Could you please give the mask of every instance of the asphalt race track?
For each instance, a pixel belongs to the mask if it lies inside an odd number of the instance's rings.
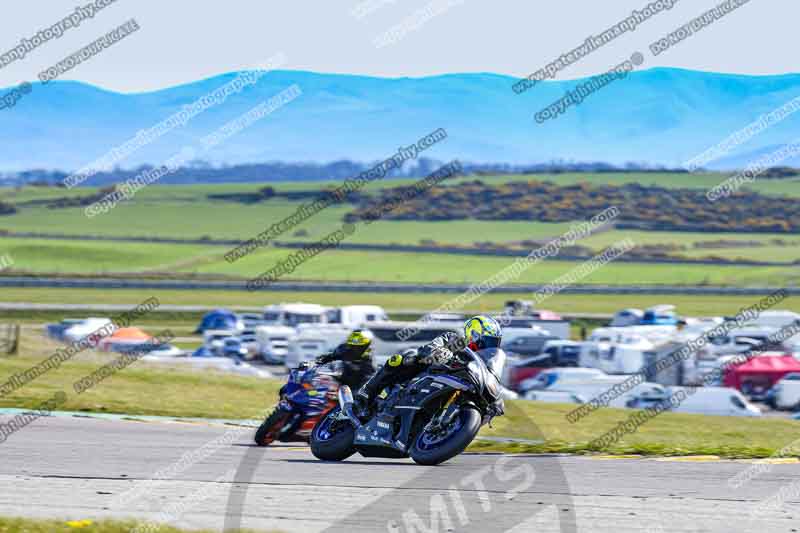
[[[252,430],[217,425],[98,420],[83,418],[41,418],[11,436],[0,447],[0,515],[75,519],[121,517],[165,521],[187,528],[245,527],[286,531],[417,532],[461,531],[666,532],[732,531],[791,532],[800,530],[800,464],[775,464],[739,488],[730,488],[729,479],[752,466],[752,462],[598,458],[551,456],[464,455],[440,467],[421,467],[407,460],[364,459],[357,455],[342,463],[325,463],[315,460],[306,447],[284,444],[267,449],[251,446]]]

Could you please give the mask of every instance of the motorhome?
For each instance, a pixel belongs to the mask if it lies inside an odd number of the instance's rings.
[[[265,307],[263,317],[265,325],[276,326],[286,326],[295,328],[302,324],[336,324],[344,328],[354,329],[375,322],[380,322],[388,320],[386,312],[380,306],[364,305],[357,305],[332,308],[322,306],[317,304],[301,303],[283,303]]]
[[[333,348],[344,340],[353,329],[368,327],[374,323],[387,321],[387,314],[381,307],[369,305],[357,305],[332,308],[306,303],[283,303],[265,307],[263,317],[264,324],[255,328],[255,335],[261,357],[269,364],[279,364],[285,362],[289,365],[296,365],[303,361],[307,361]],[[309,348],[314,345],[314,349]]]
[[[265,326],[286,326],[294,328],[301,324],[317,324],[327,322],[327,308],[318,304],[300,303],[282,303],[264,307],[263,318]]]
[[[634,326],[632,327],[613,327],[599,328],[593,331],[588,340],[582,343],[579,358],[579,365],[583,367],[596,368],[611,374],[632,374],[640,371],[645,365],[647,361],[647,353],[654,351],[657,346],[669,339],[670,333],[657,327],[654,329],[649,326]]]
[[[767,310],[762,312],[751,322],[746,325],[763,326],[779,329],[794,324],[800,324],[800,314],[791,311],[781,310]]]
[[[510,341],[519,336],[531,334],[531,330],[536,331],[543,335],[551,335],[563,339],[570,339],[570,323],[557,315],[544,315],[550,318],[542,318],[543,310],[536,315],[526,316],[498,316],[492,317],[499,321],[503,328],[504,343]]]

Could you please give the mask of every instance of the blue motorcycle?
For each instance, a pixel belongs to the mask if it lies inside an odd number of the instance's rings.
[[[288,381],[279,391],[280,402],[268,416],[255,433],[255,443],[260,446],[267,446],[276,440],[283,442],[308,442],[311,432],[318,421],[338,404],[337,400],[339,387],[338,375],[336,371],[321,372],[319,367],[304,362],[298,368],[290,370]]]

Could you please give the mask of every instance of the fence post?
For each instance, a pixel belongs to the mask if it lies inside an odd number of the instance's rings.
[[[9,355],[17,355],[18,353],[19,344],[21,327],[20,324],[13,324],[13,339],[11,342],[11,347],[9,350]]]
[[[3,336],[0,340],[0,355],[16,355],[18,352],[20,332],[20,324],[4,324],[2,327],[2,332]]]

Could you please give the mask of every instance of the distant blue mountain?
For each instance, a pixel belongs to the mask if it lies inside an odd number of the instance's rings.
[[[635,73],[600,90],[556,119],[538,125],[532,116],[576,86],[581,80],[543,83],[518,96],[511,90],[515,78],[491,74],[455,74],[421,78],[387,78],[274,70],[221,105],[212,108],[123,161],[123,168],[160,162],[293,83],[300,85],[303,95],[202,156],[211,164],[235,164],[272,161],[321,163],[338,160],[367,161],[382,159],[436,128],[445,128],[450,137],[423,154],[432,159],[523,164],[555,161],[601,161],[617,165],[629,162],[677,166],[727,137],[732,132],[800,95],[800,75],[744,76],[671,69],[654,69]],[[232,73],[149,93],[119,94],[81,83],[56,81],[44,86],[38,84],[13,108],[0,111],[0,171],[46,168],[72,171],[86,164],[235,77]],[[758,153],[800,137],[800,112],[751,140],[711,167],[740,166],[745,154]]]

